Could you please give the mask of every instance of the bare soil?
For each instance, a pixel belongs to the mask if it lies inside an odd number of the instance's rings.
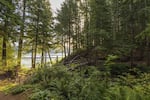
[[[27,96],[23,94],[13,95],[9,94],[7,95],[2,92],[0,92],[0,100],[27,100],[26,97]]]

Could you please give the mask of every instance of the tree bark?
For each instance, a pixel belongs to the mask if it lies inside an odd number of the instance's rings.
[[[147,66],[149,66],[150,68],[150,43],[148,39],[147,44]]]
[[[134,29],[134,18],[133,11],[134,13],[133,8],[134,10],[133,5],[133,0],[131,0],[129,7],[130,5],[130,11],[131,15],[129,16],[131,16],[130,21],[130,28],[131,38],[131,42],[133,46],[135,41],[134,32],[135,32]],[[134,47],[131,47],[130,56],[130,66],[133,67],[134,65]]]
[[[2,49],[2,64],[3,66],[7,66],[7,51],[6,53],[7,49],[6,36],[4,34],[3,38]]]
[[[23,15],[22,19],[23,25],[21,27],[21,32],[19,38],[19,44],[18,51],[18,55],[17,60],[18,58],[17,62],[18,66],[22,67],[21,66],[21,62],[22,54],[22,48],[23,42],[24,30],[25,16],[26,2],[26,0],[23,0]]]
[[[33,48],[34,44],[33,42],[32,47],[32,69],[34,65],[35,67],[34,60],[34,46]]]
[[[50,52],[50,50],[48,50],[48,55],[50,60],[51,66],[53,64]]]
[[[44,64],[44,47],[42,47],[41,60],[41,66],[45,65]]]
[[[34,61],[32,68],[35,68],[36,60],[37,50],[38,40],[39,26],[39,9],[37,12],[37,20],[36,27],[35,40],[34,49],[34,53],[33,57]]]
[[[3,66],[7,66],[7,35],[8,35],[7,31],[7,27],[8,23],[7,19],[3,22],[5,22],[4,27],[4,32],[2,46],[2,64]]]

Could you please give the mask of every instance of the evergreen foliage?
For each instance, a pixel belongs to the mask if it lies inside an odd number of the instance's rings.
[[[150,69],[150,0],[66,0],[62,3],[61,8],[57,11],[57,15],[53,17],[50,1],[48,0],[0,0],[0,57],[1,55],[0,64],[0,79],[7,76],[11,77],[14,73],[18,77],[18,72],[21,67],[22,54],[31,54],[32,66],[33,73],[27,79],[23,85],[12,88],[12,94],[16,94],[31,91],[30,100],[104,100],[150,100],[150,73],[149,75]],[[47,55],[49,56],[50,62],[52,62],[50,52],[55,49],[62,52],[62,56],[64,59],[55,65],[50,66],[47,59]],[[41,56],[40,67],[37,66],[37,57],[38,53]]]

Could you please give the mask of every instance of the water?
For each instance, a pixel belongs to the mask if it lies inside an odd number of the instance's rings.
[[[22,58],[22,62],[21,65],[26,67],[30,67],[29,68],[33,65],[32,64],[31,60],[32,62],[31,55],[29,53],[28,55],[24,55]],[[59,59],[57,58],[62,58],[62,53],[53,53],[52,52],[51,57],[53,61]],[[36,63],[40,63],[41,59],[41,58],[38,54],[36,58]],[[48,62],[50,61],[49,57],[48,56],[46,57]]]

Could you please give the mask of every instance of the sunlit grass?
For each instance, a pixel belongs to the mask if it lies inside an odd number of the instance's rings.
[[[10,89],[17,85],[16,83],[12,82],[11,81],[6,79],[7,80],[0,81],[0,91],[3,92],[8,93]]]
[[[4,80],[0,80],[0,91],[4,92],[5,93],[9,93],[10,89],[14,87],[20,83],[16,82],[14,81],[16,80],[12,80],[7,78]],[[22,78],[26,78],[25,77],[30,70],[30,68],[23,67],[19,70],[18,75],[19,78],[20,76],[20,81],[25,80]]]

